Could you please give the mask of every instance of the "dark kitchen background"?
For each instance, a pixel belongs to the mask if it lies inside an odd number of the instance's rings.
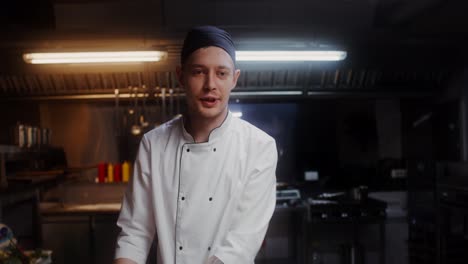
[[[51,251],[52,263],[111,263],[118,229],[115,225],[126,183],[123,178],[103,183],[98,175],[107,173],[108,165],[121,166],[126,162],[132,163],[142,134],[184,111],[183,93],[174,76],[185,31],[194,25],[215,24],[231,32],[238,50],[346,50],[346,60],[336,62],[237,62],[242,72],[238,84],[231,97],[230,110],[275,137],[278,148],[278,202],[268,233],[257,257],[257,263],[464,263],[468,257],[467,205],[468,185],[468,98],[466,90],[468,83],[468,31],[467,4],[462,1],[428,0],[409,1],[397,0],[264,1],[226,0],[177,1],[155,0],[42,0],[3,1],[0,8],[0,222],[10,227],[21,246],[30,250],[41,248]],[[34,65],[25,63],[22,56],[28,52],[105,51],[115,50],[165,50],[169,56],[160,62],[97,64]],[[39,139],[21,146],[20,131]],[[147,263],[155,263],[155,243]]]

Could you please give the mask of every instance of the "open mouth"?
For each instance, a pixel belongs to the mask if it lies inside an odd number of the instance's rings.
[[[201,97],[200,99],[201,103],[204,107],[211,108],[212,108],[218,105],[218,98],[209,96],[207,97]]]
[[[201,98],[201,101],[206,102],[212,103],[216,101],[216,98],[209,97],[208,97]]]

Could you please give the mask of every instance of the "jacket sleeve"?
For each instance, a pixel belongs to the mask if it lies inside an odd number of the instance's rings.
[[[123,200],[120,214],[116,225],[122,229],[118,236],[116,246],[115,258],[127,258],[139,263],[145,263],[155,234],[154,212],[151,208],[154,208],[150,195],[152,191],[151,185],[150,164],[151,157],[149,143],[145,135],[143,136],[139,148],[133,170],[133,176],[127,189]]]
[[[275,174],[277,162],[277,151],[275,141],[272,139],[260,145],[252,146],[252,150],[255,149],[250,155],[253,159],[248,179],[244,188],[237,207],[229,230],[221,245],[214,250],[213,254],[225,264],[249,264],[253,263],[265,236],[268,226],[276,205],[276,178]]]

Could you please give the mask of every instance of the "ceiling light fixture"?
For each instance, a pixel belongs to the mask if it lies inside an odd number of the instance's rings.
[[[33,64],[52,64],[75,63],[110,63],[133,62],[152,62],[159,61],[167,57],[167,52],[161,51],[119,51],[115,52],[71,52],[49,53],[29,53],[22,55],[25,62]]]
[[[344,51],[236,51],[236,60],[239,61],[340,61],[345,59],[348,54]]]

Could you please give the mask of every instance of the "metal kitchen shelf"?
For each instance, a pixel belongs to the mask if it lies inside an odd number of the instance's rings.
[[[435,95],[434,91],[425,91],[411,90],[403,91],[372,89],[374,90],[352,90],[340,89],[330,90],[324,89],[286,90],[239,90],[231,92],[231,99],[300,99],[323,98],[391,98],[430,97]],[[51,95],[23,96],[15,96],[0,98],[0,102],[42,101],[109,101],[117,100],[114,93],[91,93],[87,94]],[[159,100],[163,98],[160,93],[138,93],[136,97],[140,99],[144,98],[148,99],[155,98]],[[136,94],[128,93],[121,93],[118,97],[118,101],[130,101],[134,99]],[[185,93],[166,93],[165,99],[184,99]]]

